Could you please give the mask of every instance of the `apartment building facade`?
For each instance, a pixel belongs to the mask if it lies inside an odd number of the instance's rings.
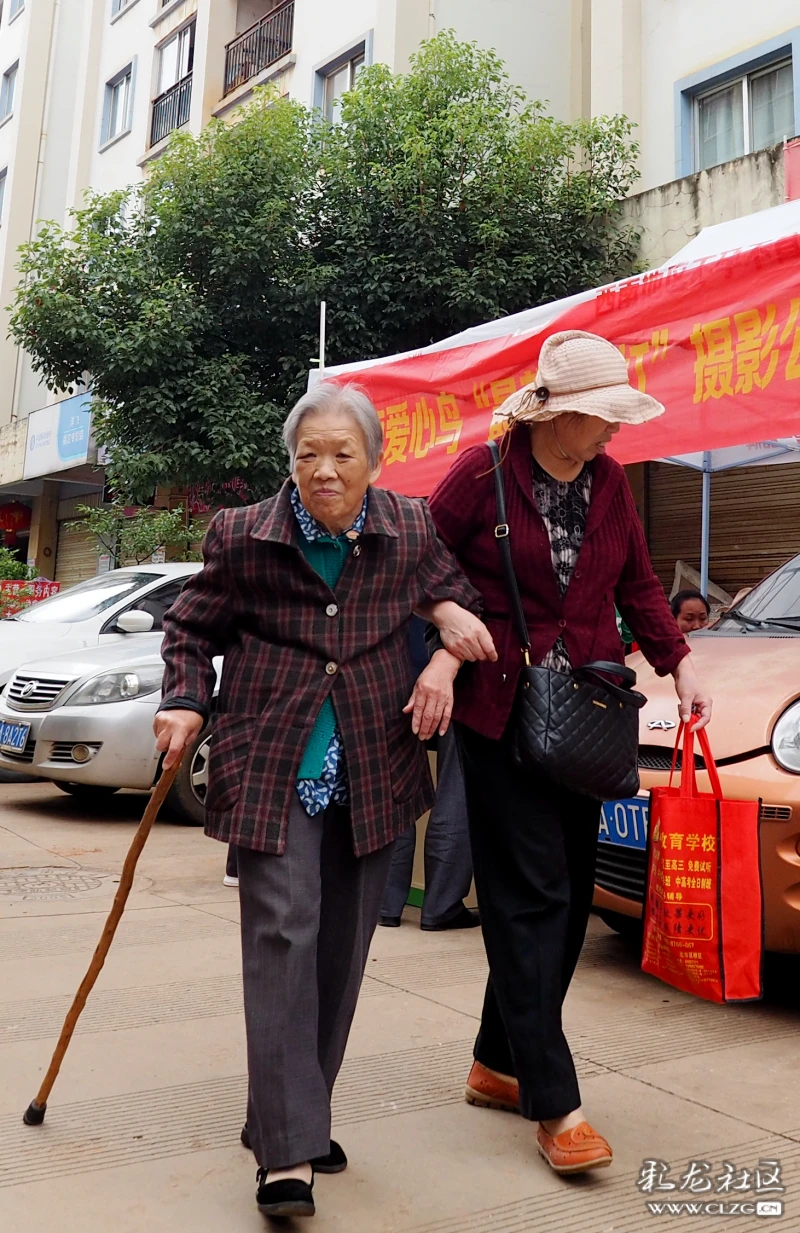
[[[716,0],[344,0],[337,4],[327,0],[3,0],[0,10],[0,502],[21,502],[32,509],[28,555],[42,574],[70,579],[92,568],[91,552],[64,529],[77,501],[101,498],[102,478],[95,469],[86,399],[67,403],[44,390],[26,358],[6,339],[6,312],[16,286],[16,251],[45,218],[62,222],[90,188],[103,193],[141,179],[178,129],[198,132],[213,117],[229,118],[265,82],[335,118],[339,99],[365,65],[381,61],[401,72],[422,40],[445,28],[499,52],[514,79],[531,98],[547,99],[551,113],[562,119],[624,111],[640,126],[642,190],[767,147],[800,131],[800,28],[794,0],[771,0],[767,7],[731,0],[723,12]]]

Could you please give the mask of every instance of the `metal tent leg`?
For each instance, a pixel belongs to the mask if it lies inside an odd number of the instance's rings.
[[[703,595],[707,597],[709,582],[710,526],[711,474],[711,453],[705,452],[703,459],[702,488],[701,550],[701,590]]]

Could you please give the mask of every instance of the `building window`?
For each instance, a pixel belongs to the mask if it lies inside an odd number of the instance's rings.
[[[695,170],[702,170],[769,146],[795,135],[793,74],[791,58],[743,76],[695,96]]]
[[[133,64],[130,64],[106,84],[101,141],[102,146],[131,130]]]
[[[159,62],[158,93],[162,94],[192,73],[193,67],[195,32],[195,22],[180,31],[161,48]]]
[[[18,61],[4,73],[0,85],[0,121],[10,116],[13,110],[16,81],[18,69]]]
[[[131,4],[132,0],[112,0],[112,17],[114,17],[121,12]]]
[[[4,200],[7,177],[7,168],[0,172],[0,225],[2,225]]]
[[[363,48],[358,54],[324,76],[323,110],[326,117],[330,122],[337,123],[340,114],[342,95],[353,88],[361,71],[365,65],[365,56]]]
[[[24,8],[24,0],[10,0],[9,7],[9,22],[13,20]]]
[[[150,141],[151,146],[159,143],[172,131],[188,123],[190,118],[195,30],[195,22],[174,35],[160,50],[158,72],[158,95],[153,102]]]

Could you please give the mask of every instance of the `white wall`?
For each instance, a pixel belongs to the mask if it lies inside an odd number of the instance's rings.
[[[760,4],[750,0],[663,0],[642,0],[641,76],[642,80],[642,127],[641,190],[673,180],[675,173],[675,135],[674,88],[677,81],[754,47],[800,25],[800,6],[796,0],[768,0]]]
[[[290,94],[309,106],[314,100],[314,67],[333,59],[338,53],[358,40],[368,32],[377,28],[380,9],[385,9],[392,0],[353,0],[345,5],[333,3],[329,0],[296,0],[295,15],[295,46],[297,61],[290,78]],[[392,60],[392,49],[387,47],[385,38],[378,39],[376,30],[374,53],[375,61]]]
[[[8,231],[8,218],[14,178],[14,156],[18,134],[20,104],[25,66],[25,57],[23,53],[27,37],[31,0],[28,0],[28,5],[9,26],[6,3],[0,30],[0,77],[14,62],[19,61],[19,69],[16,82],[14,111],[12,117],[0,126],[0,171],[8,168],[5,190],[3,218],[0,222],[0,275],[2,271]]]
[[[561,120],[571,119],[571,74],[572,8],[568,0],[528,0],[522,3],[517,0],[435,0],[434,7],[437,30],[452,28],[463,41],[476,41],[480,46],[494,48],[504,60],[512,80],[523,88],[532,100],[549,100],[548,111]]]

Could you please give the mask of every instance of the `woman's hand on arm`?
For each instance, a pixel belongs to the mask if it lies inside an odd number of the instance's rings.
[[[438,729],[439,735],[444,736],[449,726],[453,708],[453,685],[462,661],[445,650],[439,650],[433,656],[427,667],[418,678],[410,699],[403,711],[404,714],[412,714],[412,731],[423,741],[429,740]]]
[[[713,705],[710,693],[703,687],[695,671],[690,655],[686,655],[680,662],[672,674],[679,700],[679,714],[682,722],[688,723],[694,718],[694,730],[699,730],[707,726],[711,718]]]
[[[436,626],[445,649],[460,661],[497,661],[498,656],[491,634],[481,619],[453,601],[447,600],[420,605],[416,613]]]

